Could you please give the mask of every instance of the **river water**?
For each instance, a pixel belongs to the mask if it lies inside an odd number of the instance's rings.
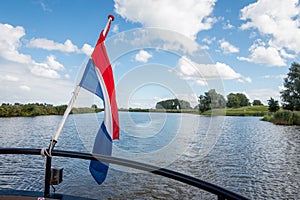
[[[120,112],[121,137],[120,141],[114,141],[113,154],[115,156],[159,166],[164,167],[190,175],[233,191],[251,199],[300,199],[300,126],[278,126],[271,123],[261,121],[259,117],[209,117],[187,114],[145,113],[134,113]],[[64,168],[63,182],[55,188],[58,193],[68,194],[98,199],[216,199],[216,197],[204,191],[169,179],[152,174],[110,164],[110,169],[106,181],[100,186],[94,181],[88,170],[89,162],[84,160],[54,157],[53,165],[59,168]],[[0,118],[0,147],[42,148],[49,146],[49,141],[54,133],[62,116],[40,116],[34,117]],[[40,156],[8,155],[0,155],[0,189],[11,189],[43,191],[44,167],[44,158]],[[103,118],[103,113],[89,114],[70,115],[59,139],[56,149],[86,152],[90,152],[99,124]]]

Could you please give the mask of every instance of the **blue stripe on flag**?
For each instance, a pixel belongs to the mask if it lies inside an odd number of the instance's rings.
[[[80,86],[93,93],[100,97],[103,101],[103,95],[101,87],[96,73],[94,63],[92,59],[89,59],[89,60],[85,69],[82,79],[79,84]]]
[[[88,63],[87,64],[81,81],[79,85],[83,88],[95,94],[101,98],[104,102],[103,92],[96,73],[94,63],[92,59],[89,59]],[[103,121],[96,136],[92,153],[97,154],[111,156],[112,152],[112,140],[105,126],[104,122]],[[99,184],[103,183],[106,177],[108,171],[109,165],[108,163],[93,160],[90,163],[89,169],[92,175],[98,184]]]
[[[109,156],[111,156],[112,152],[112,140],[108,133],[104,123],[102,123],[95,140],[93,151],[93,153],[98,154]],[[103,183],[106,177],[108,171],[109,165],[109,163],[92,160],[90,163],[89,169],[92,175],[96,181],[99,185]]]

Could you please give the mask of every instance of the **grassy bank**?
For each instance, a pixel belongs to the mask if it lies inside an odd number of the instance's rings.
[[[207,111],[203,113],[200,114],[205,115],[212,115],[217,116],[221,115],[232,116],[263,116],[267,114],[268,114],[268,106],[244,106],[246,107],[234,108],[216,109]]]
[[[179,110],[175,109],[148,109],[136,108],[132,108],[126,109],[122,108],[120,109],[119,110],[119,111],[126,112],[152,112],[169,113],[186,113],[199,114],[199,111],[194,109],[183,109]]]
[[[71,113],[71,114],[75,114],[88,113],[94,113],[101,112],[105,109],[99,108],[91,108],[85,107],[82,107],[78,108],[72,108]]]
[[[281,110],[283,111],[278,111],[272,114],[265,115],[262,120],[265,121],[271,122],[278,125],[300,125],[300,111],[295,111]]]
[[[120,109],[120,111],[133,112],[157,112],[176,113],[185,113],[198,114],[210,116],[259,116],[263,116],[268,114],[268,106],[245,106],[247,107],[235,108],[229,108],[219,109],[209,110],[200,114],[198,110],[192,109],[183,109],[179,110],[173,109],[144,109],[136,108],[124,109]]]

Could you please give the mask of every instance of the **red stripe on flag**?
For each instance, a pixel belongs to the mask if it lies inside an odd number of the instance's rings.
[[[106,50],[105,46],[103,42],[99,42],[96,46],[91,56],[94,62],[94,63],[101,73],[108,93],[110,101],[112,117],[113,123],[112,122],[113,128],[112,139],[119,139],[119,126],[118,109],[116,101],[116,97],[114,81],[113,74],[111,66]]]

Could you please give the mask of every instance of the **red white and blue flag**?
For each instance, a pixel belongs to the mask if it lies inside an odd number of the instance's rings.
[[[79,86],[93,93],[99,97],[103,100],[104,108],[104,119],[102,123],[96,136],[93,149],[93,153],[96,154],[111,156],[112,152],[112,139],[119,139],[119,127],[118,110],[116,100],[115,86],[114,81],[113,74],[110,62],[105,48],[104,41],[109,30],[110,24],[113,19],[112,15],[109,16],[109,21],[106,28],[101,33],[95,48],[86,66],[82,79],[79,84]],[[97,161],[91,161],[89,168],[92,175],[98,184],[100,184],[105,180],[108,170],[108,163]]]

